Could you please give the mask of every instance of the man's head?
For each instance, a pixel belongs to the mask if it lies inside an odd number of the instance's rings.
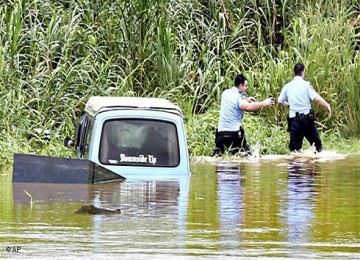
[[[304,77],[305,69],[305,68],[304,64],[300,63],[297,63],[294,67],[294,72],[295,76],[299,76]]]
[[[247,80],[245,76],[241,74],[240,75],[239,73],[235,79],[235,87],[236,87],[242,92],[246,92],[247,86]]]

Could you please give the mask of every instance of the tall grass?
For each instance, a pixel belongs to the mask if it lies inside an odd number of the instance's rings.
[[[178,0],[120,1],[101,0],[64,1],[12,0],[0,5],[0,116],[2,124],[0,138],[2,162],[10,163],[13,152],[26,152],[57,155],[69,153],[60,148],[64,136],[73,134],[75,125],[87,99],[92,95],[137,96],[153,96],[167,98],[176,103],[183,109],[188,130],[190,151],[193,155],[210,154],[214,143],[213,133],[217,124],[220,99],[223,90],[233,85],[233,80],[238,73],[245,73],[249,81],[249,94],[261,100],[271,94],[277,96],[283,85],[293,77],[292,68],[297,61],[305,62],[307,77],[332,106],[335,118],[327,120],[323,109],[316,107],[320,123],[324,126],[320,133],[331,136],[358,136],[360,132],[359,97],[359,16],[358,1],[306,1],[302,0],[292,1],[255,0],[243,1]],[[286,110],[276,106],[245,117],[244,123],[250,143],[262,142],[262,153],[283,153],[287,151],[286,138]],[[50,143],[43,140],[41,134],[46,129],[51,131],[53,139]]]

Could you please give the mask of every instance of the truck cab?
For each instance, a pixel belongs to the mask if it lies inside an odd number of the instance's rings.
[[[165,99],[157,98],[125,97],[114,97],[92,96],[87,102],[77,127],[74,141],[67,139],[64,145],[75,147],[78,158],[86,159],[107,169],[125,178],[134,178],[143,176],[147,179],[158,176],[163,176],[171,178],[177,176],[186,176],[190,174],[190,163],[187,140],[182,111],[178,106]]]

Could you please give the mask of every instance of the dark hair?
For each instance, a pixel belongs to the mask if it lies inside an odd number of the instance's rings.
[[[238,74],[235,79],[235,86],[237,87],[242,84],[244,84],[246,80],[247,80],[245,76],[241,74]]]
[[[305,68],[304,64],[300,63],[298,63],[294,66],[294,70],[295,76],[300,76],[301,74],[305,69]]]

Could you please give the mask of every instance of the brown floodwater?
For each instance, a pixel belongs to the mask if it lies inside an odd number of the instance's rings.
[[[349,157],[344,159],[325,162],[283,159],[254,162],[206,164],[193,164],[191,178],[171,181],[128,181],[90,185],[15,183],[7,176],[0,175],[0,258],[38,259],[43,258],[91,258],[148,259],[219,258],[223,259],[256,257],[287,258],[360,258],[360,157]],[[81,206],[90,204],[111,209],[121,209],[121,214],[101,215],[84,215],[75,213]]]

